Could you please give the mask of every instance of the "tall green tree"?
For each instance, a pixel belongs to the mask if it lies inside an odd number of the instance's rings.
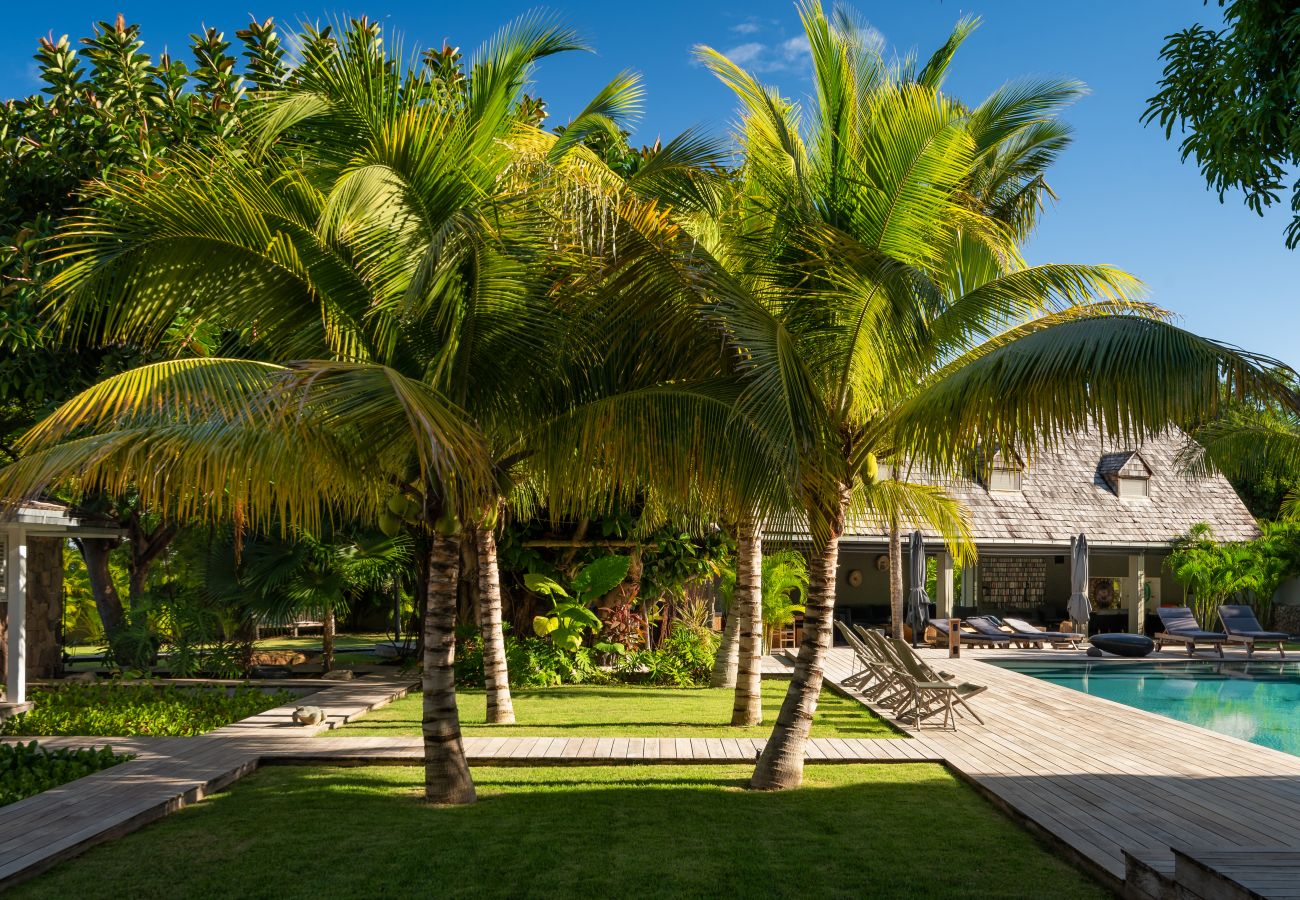
[[[50,317],[44,294],[47,282],[61,270],[62,262],[48,253],[54,233],[65,218],[87,204],[101,202],[83,193],[83,184],[125,170],[152,172],[173,152],[235,131],[250,90],[237,69],[229,40],[211,28],[190,36],[191,66],[164,53],[156,59],[146,52],[140,29],[120,16],[113,22],[98,22],[91,35],[80,40],[41,38],[34,59],[42,89],[29,97],[10,100],[0,106],[0,323],[0,452],[13,459],[16,438],[60,403],[99,378],[143,362],[148,357],[130,344],[66,340]],[[84,517],[104,520],[124,528],[129,549],[130,595],[140,595],[152,565],[174,538],[177,523],[159,522],[130,495],[87,497],[77,512]],[[111,632],[122,620],[124,605],[108,573],[109,554],[120,542],[113,538],[88,538],[78,541],[101,619]],[[245,54],[264,77],[253,92],[274,88],[284,52],[270,18],[238,33]],[[209,351],[214,334],[179,321],[165,342],[151,351],[153,357]]]
[[[814,541],[803,639],[787,696],[751,782],[758,789],[778,789],[800,784],[805,748],[830,643],[839,537],[853,516],[884,522],[945,521],[953,537],[961,533],[961,514],[939,490],[907,483],[910,468],[970,473],[978,448],[1017,443],[1028,451],[1066,431],[1096,427],[1116,436],[1142,433],[1217,405],[1221,374],[1235,385],[1263,383],[1254,362],[1173,327],[1160,311],[1137,301],[1135,279],[1106,265],[1026,264],[1019,250],[1048,191],[1043,173],[1069,137],[1056,115],[1080,90],[1071,81],[1014,81],[972,107],[943,92],[943,81],[956,52],[976,23],[966,19],[924,64],[889,62],[846,9],[829,16],[814,2],[800,7],[814,72],[811,107],[789,101],[722,54],[703,48],[700,56],[741,101],[739,144],[745,203],[721,236],[731,244],[729,268],[745,275],[757,304],[730,294],[719,299],[730,340],[744,352],[741,409],[788,445],[804,517]],[[891,461],[890,472],[876,474],[877,459]]]
[[[538,274],[551,232],[527,177],[529,148],[560,145],[525,121],[524,89],[536,60],[580,46],[571,31],[544,18],[526,17],[505,30],[476,56],[463,76],[439,54],[411,67],[386,49],[374,23],[356,20],[334,40],[315,36],[279,90],[262,99],[246,140],[174,155],[152,180],[107,179],[96,190],[107,201],[65,229],[63,268],[53,287],[69,327],[150,346],[163,339],[179,315],[238,328],[251,355],[278,360],[309,360],[286,366],[219,357],[146,367],[109,380],[75,399],[27,437],[32,456],[11,469],[9,485],[31,486],[75,471],[83,488],[138,484],[146,501],[171,514],[281,523],[313,533],[327,516],[380,517],[399,505],[402,521],[426,536],[425,689],[426,796],[434,802],[472,802],[474,793],[460,742],[452,663],[458,554],[462,536],[483,542],[511,472],[511,428],[531,419],[550,388],[543,372],[562,334],[558,307],[547,296]],[[616,84],[589,120],[616,111],[630,87]]]
[[[1228,192],[1241,191],[1248,207],[1260,214],[1279,200],[1300,161],[1300,10],[1292,0],[1217,0],[1225,25],[1217,30],[1198,23],[1168,36],[1159,56],[1166,63],[1158,92],[1150,99],[1142,120],[1157,123],[1171,140],[1177,130],[1182,160],[1194,158],[1211,189],[1217,191],[1221,201]],[[1300,241],[1300,185],[1291,185],[1292,219],[1286,230],[1286,244],[1293,249]]]

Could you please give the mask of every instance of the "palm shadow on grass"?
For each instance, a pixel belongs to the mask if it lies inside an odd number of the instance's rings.
[[[266,769],[235,785],[232,790],[67,863],[14,892],[19,897],[94,895],[109,885],[113,895],[139,897],[369,897],[386,895],[444,897],[863,897],[1032,897],[1049,885],[1056,900],[1105,896],[1095,884],[1063,863],[938,765],[896,764],[885,766],[809,766],[804,790],[757,794],[743,789],[751,770],[746,766],[476,768],[480,802],[468,808],[436,808],[422,803],[420,768]]]
[[[764,725],[742,728],[730,727],[732,691],[702,688],[615,687],[583,685],[513,690],[517,722],[508,726],[485,724],[485,699],[482,689],[458,690],[462,730],[466,736],[669,737],[766,737],[778,712],[789,681],[770,678],[763,683]],[[884,738],[906,738],[904,734],[856,701],[826,689],[821,696],[813,728],[813,737]],[[354,723],[328,733],[329,737],[420,735],[422,697],[414,694],[375,711]]]

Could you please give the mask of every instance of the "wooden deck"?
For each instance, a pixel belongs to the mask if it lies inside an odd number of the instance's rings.
[[[913,739],[1015,816],[1060,844],[1118,888],[1125,875],[1125,849],[1164,867],[1173,868],[1172,847],[1217,850],[1300,847],[1300,758],[993,666],[979,660],[1017,654],[1010,650],[964,651],[961,659],[948,659],[945,651],[920,651],[959,680],[986,684],[989,690],[970,701],[987,724],[961,718],[956,732],[926,726]],[[836,682],[849,675],[854,665],[850,651],[838,648],[831,653],[826,676]],[[1063,660],[1081,655],[1049,650]]]

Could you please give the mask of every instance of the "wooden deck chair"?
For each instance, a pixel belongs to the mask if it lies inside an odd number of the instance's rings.
[[[1257,643],[1268,645],[1275,645],[1282,658],[1285,658],[1285,643],[1290,637],[1287,633],[1266,631],[1258,621],[1251,607],[1244,605],[1229,605],[1219,606],[1218,613],[1227,633],[1227,640],[1232,643],[1239,643],[1244,645],[1247,651],[1248,658],[1252,656]]]

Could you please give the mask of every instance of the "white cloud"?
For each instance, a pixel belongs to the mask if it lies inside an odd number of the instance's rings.
[[[779,50],[782,58],[787,62],[794,62],[811,53],[810,42],[806,35],[800,35],[781,42]]]
[[[798,34],[796,36],[765,41],[749,40],[723,52],[731,61],[755,73],[806,72],[811,51],[809,40],[806,35]],[[786,30],[777,22],[750,18],[729,27],[734,34],[753,35],[772,29],[777,36]],[[881,32],[866,22],[861,22],[856,26],[857,36],[862,44],[879,50],[885,46],[885,39]]]
[[[758,61],[768,53],[767,45],[757,42],[749,42],[734,47],[723,52],[731,61],[739,65],[746,65]]]

